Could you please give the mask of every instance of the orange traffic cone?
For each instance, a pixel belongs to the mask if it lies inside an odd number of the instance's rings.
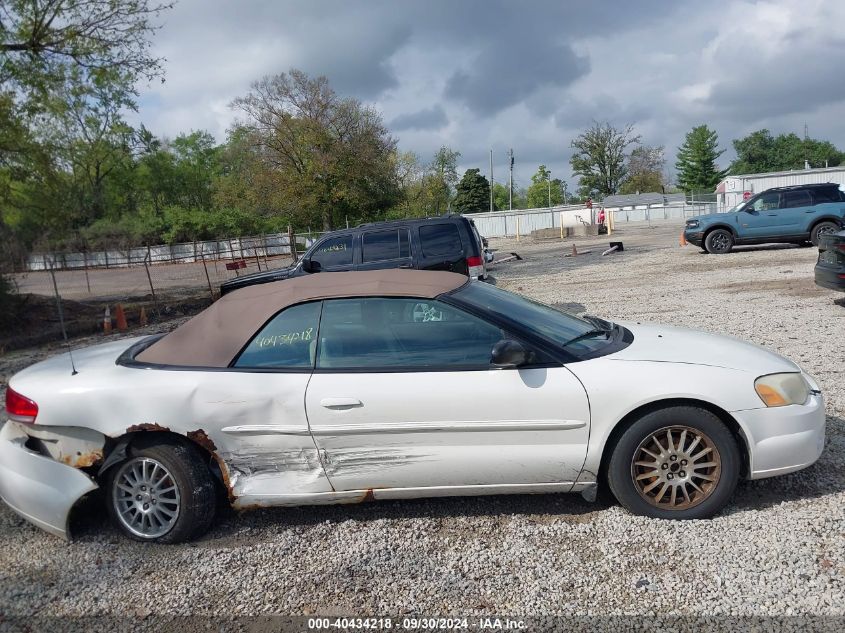
[[[103,324],[104,334],[109,335],[112,331],[112,324],[111,319],[110,308],[107,306],[104,313],[104,319]]]
[[[680,243],[679,241],[680,246],[686,246],[687,244],[684,233],[682,232],[680,236]]]
[[[122,332],[127,330],[128,326],[124,310],[121,304],[116,304],[115,315],[116,326],[118,330]]]
[[[148,318],[144,307],[142,305],[140,312],[139,321],[140,327],[144,327],[148,325]]]
[[[573,242],[572,247],[571,257],[572,256],[574,257],[578,255],[577,249],[575,244]]]

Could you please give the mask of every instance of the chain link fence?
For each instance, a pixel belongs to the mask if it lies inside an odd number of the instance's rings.
[[[319,237],[320,233],[291,233],[254,236],[212,241],[86,252],[53,252],[32,254],[26,259],[24,269],[7,276],[18,291],[10,327],[0,333],[0,351],[58,340],[63,336],[62,328],[71,336],[89,334],[122,328],[132,329],[194,314],[219,297],[220,285],[225,281],[248,274],[288,267]]]

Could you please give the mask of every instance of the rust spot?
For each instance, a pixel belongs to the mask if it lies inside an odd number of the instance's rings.
[[[210,452],[214,453],[217,449],[214,443],[207,435],[203,429],[199,429],[195,431],[190,431],[187,433],[187,437]]]
[[[229,475],[229,471],[225,461],[216,453],[212,451],[212,456],[217,463],[222,475],[224,485],[226,488],[228,497],[230,504],[234,503],[237,499],[237,497],[234,493],[234,488]]]
[[[365,494],[361,500],[361,502],[365,502],[374,501],[374,496],[373,489],[368,489]]]
[[[85,468],[93,466],[101,462],[104,456],[102,449],[97,449],[92,451],[84,453],[78,452],[74,455],[62,455],[60,461],[69,466],[76,468]]]
[[[160,425],[153,423],[143,423],[141,424],[133,425],[127,428],[128,433],[144,431],[158,431],[169,432],[169,428],[160,426]]]

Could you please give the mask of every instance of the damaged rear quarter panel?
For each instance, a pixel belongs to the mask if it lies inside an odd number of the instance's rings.
[[[129,433],[167,431],[187,437],[214,455],[227,482],[230,498],[279,494],[280,490],[301,493],[318,493],[332,491],[309,432],[304,405],[304,395],[309,376],[305,373],[258,373],[223,371],[139,369],[104,363],[90,367],[74,376],[68,373],[48,382],[36,373],[29,377],[24,373],[14,380],[15,387],[39,404],[38,424],[60,427],[81,427],[114,439]]]

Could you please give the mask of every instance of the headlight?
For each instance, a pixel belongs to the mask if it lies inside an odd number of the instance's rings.
[[[686,228],[698,228],[699,226],[699,221],[697,220],[687,220],[686,223]]]
[[[754,384],[756,393],[768,407],[775,407],[796,404],[802,405],[807,401],[811,388],[800,373],[781,373],[759,377]]]

